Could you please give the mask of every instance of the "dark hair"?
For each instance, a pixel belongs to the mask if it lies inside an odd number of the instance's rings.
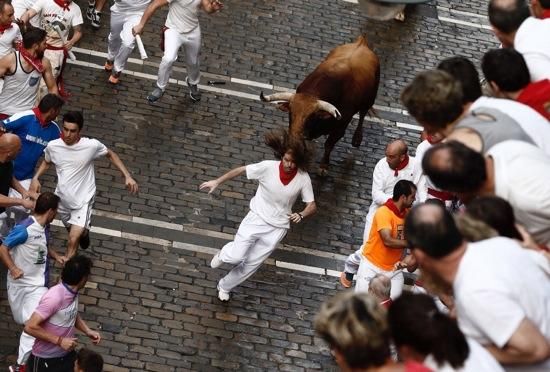
[[[437,67],[437,69],[448,73],[461,83],[463,98],[463,104],[473,102],[482,96],[482,88],[479,79],[479,75],[473,63],[465,57],[461,56],[455,56],[441,61]]]
[[[83,348],[78,351],[77,355],[77,359],[78,365],[84,372],[103,372],[103,365],[104,361],[101,355],[89,349]]]
[[[0,0],[0,13],[3,13],[4,11],[5,6],[8,5],[12,5],[11,2],[11,0]]]
[[[45,192],[41,193],[36,201],[34,211],[37,214],[42,214],[46,213],[49,209],[56,210],[59,204],[60,198],[52,192]]]
[[[83,116],[81,112],[77,111],[69,111],[64,114],[63,118],[63,122],[65,122],[76,123],[78,126],[80,131],[83,127]]]
[[[65,266],[63,267],[61,275],[62,281],[69,285],[75,285],[81,282],[82,279],[87,278],[90,274],[92,266],[92,262],[90,258],[82,255],[75,255],[65,263]]]
[[[23,42],[23,46],[25,49],[29,49],[34,45],[39,43],[45,40],[47,34],[45,30],[38,28],[30,26],[28,26],[26,30],[22,35]]]
[[[440,205],[424,203],[413,207],[406,217],[405,224],[405,236],[410,248],[417,248],[424,252],[429,256],[436,259],[444,257],[456,250],[462,243],[463,239],[450,212]]]
[[[521,54],[512,48],[502,48],[490,50],[482,57],[482,71],[487,81],[495,83],[502,91],[509,92],[515,92],[522,89],[530,83],[530,73],[524,58]]]
[[[488,8],[488,13],[489,21],[493,27],[504,33],[508,34],[516,31],[520,26],[530,15],[530,11],[526,1],[524,0],[512,0],[505,2],[501,0],[490,0]]]
[[[424,172],[437,187],[443,190],[451,192],[464,193],[474,192],[480,188],[487,179],[487,173],[485,160],[482,154],[471,149],[465,145],[457,141],[452,140],[447,142],[434,145],[426,152],[422,160],[422,167]]]
[[[393,189],[393,195],[392,197],[393,201],[398,201],[401,196],[405,196],[407,197],[416,192],[417,187],[414,183],[408,180],[399,180],[395,185]]]
[[[550,9],[550,0],[538,0],[542,8],[546,9]]]
[[[432,355],[440,367],[447,362],[455,369],[462,367],[468,357],[470,351],[466,338],[459,328],[457,322],[439,311],[432,297],[428,295],[403,292],[400,297],[394,300],[388,311],[388,320],[392,336],[396,346],[407,346],[424,356]]]
[[[50,110],[51,109],[60,109],[63,105],[65,102],[58,95],[54,94],[48,93],[40,100],[38,107],[40,111],[40,112],[44,113]]]
[[[406,86],[401,95],[401,100],[411,115],[423,126],[428,125],[436,128],[443,129],[456,120],[463,112],[463,97],[461,83],[444,71],[436,70],[420,72],[407,87]]]
[[[502,236],[520,240],[523,240],[515,224],[515,218],[513,209],[509,202],[502,198],[495,196],[483,196],[474,199],[470,202],[467,205],[466,211],[468,215],[484,222],[497,231]]]
[[[276,158],[281,159],[284,157],[285,153],[291,151],[296,167],[304,171],[308,170],[311,160],[312,152],[307,143],[303,139],[297,138],[291,135],[285,130],[275,130],[266,133],[264,137],[265,144],[274,150]]]

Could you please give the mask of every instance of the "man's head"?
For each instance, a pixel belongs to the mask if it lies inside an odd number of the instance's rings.
[[[85,285],[91,272],[92,264],[91,259],[85,256],[81,255],[75,255],[65,263],[65,265],[62,270],[61,277],[62,281],[68,285],[72,286],[76,286],[77,290],[83,288]]]
[[[65,113],[63,117],[63,124],[62,128],[63,140],[66,144],[70,146],[76,144],[80,139],[80,133],[83,127],[83,117],[81,112],[75,111],[70,111]]]
[[[386,147],[385,154],[386,160],[390,168],[394,170],[397,169],[401,162],[407,157],[408,153],[408,148],[406,144],[403,140],[396,140],[389,143]]]
[[[514,42],[515,34],[520,26],[530,15],[530,11],[527,2],[524,0],[490,0],[488,8],[488,15],[490,23],[496,36],[503,45],[505,47],[514,47]]]
[[[74,366],[74,372],[103,372],[103,359],[101,355],[89,349],[83,348],[78,351]]]
[[[417,188],[415,184],[408,180],[399,180],[394,186],[392,199],[396,205],[402,209],[409,208],[411,207],[415,200],[416,192]]]
[[[38,107],[39,111],[41,112],[43,117],[46,122],[49,122],[53,120],[58,116],[61,109],[64,103],[64,102],[58,95],[49,93],[43,97],[40,101]]]
[[[503,98],[513,98],[508,93],[514,93],[519,91],[526,87],[530,82],[530,74],[524,58],[521,54],[512,48],[502,48],[490,50],[483,56],[482,63],[482,70],[485,77],[489,83],[493,95]]]
[[[459,56],[448,58],[439,63],[437,69],[446,72],[459,81],[462,88],[462,94],[463,98],[462,103],[465,105],[473,102],[482,96],[482,88],[479,79],[479,75],[473,63],[465,57]]]
[[[422,167],[424,172],[437,187],[443,190],[455,193],[459,196],[462,201],[466,202],[472,198],[484,185],[488,178],[485,160],[482,154],[471,149],[465,145],[457,141],[449,141],[443,143],[437,144],[430,148],[425,154],[422,160]]]
[[[337,362],[342,370],[350,370],[382,366],[390,357],[390,344],[389,333],[384,309],[379,305],[378,300],[366,293],[355,293],[349,291],[339,293],[324,303],[315,319],[315,329],[329,345]]]
[[[15,159],[21,147],[21,142],[18,136],[14,134],[9,133],[5,133],[0,136],[0,163],[5,163],[11,161]]]
[[[407,87],[403,91],[401,95],[401,100],[409,112],[416,120],[429,133],[448,131],[452,124],[459,119],[463,112],[463,97],[462,88],[460,82],[444,71],[436,70],[430,70],[419,73]]]
[[[51,223],[54,219],[56,215],[60,199],[58,196],[51,192],[45,192],[40,194],[40,195],[36,201],[34,211],[34,215],[46,215],[46,222],[47,224]]]
[[[29,26],[22,36],[23,42],[23,47],[32,55],[37,58],[42,58],[47,47],[46,42],[46,31],[39,28]]]
[[[452,216],[444,207],[434,204],[422,204],[412,208],[408,214],[405,221],[405,236],[409,246],[418,263],[423,269],[436,276],[440,276],[442,268],[438,261],[448,256],[457,250],[462,246],[463,240],[462,236],[458,229]]]
[[[0,26],[7,26],[14,22],[14,9],[9,0],[0,0]]]
[[[531,11],[534,17],[540,18],[544,18],[544,13],[546,12],[550,12],[550,0],[532,0],[530,1],[531,7]]]
[[[380,303],[389,299],[391,290],[391,279],[386,276],[387,275],[381,274],[376,274],[371,280],[369,284],[369,288],[368,293],[376,298]]]

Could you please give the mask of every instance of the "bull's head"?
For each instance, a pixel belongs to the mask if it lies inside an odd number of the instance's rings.
[[[341,115],[337,108],[328,102],[318,99],[315,97],[307,94],[299,93],[282,92],[266,96],[261,91],[260,98],[263,102],[276,102],[279,109],[283,111],[289,112],[289,134],[299,137],[308,137],[308,133],[304,133],[305,122],[314,116],[321,118],[328,118],[333,117],[338,120],[341,120]]]

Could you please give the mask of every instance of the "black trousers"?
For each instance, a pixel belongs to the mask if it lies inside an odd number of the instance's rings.
[[[26,369],[27,372],[74,372],[74,363],[76,359],[76,351],[71,351],[66,355],[62,357],[54,358],[41,358],[31,354],[27,362]]]

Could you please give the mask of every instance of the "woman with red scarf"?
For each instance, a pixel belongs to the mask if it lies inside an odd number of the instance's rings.
[[[235,265],[231,271],[218,282],[218,298],[222,301],[229,301],[231,290],[243,282],[257,271],[261,265],[270,255],[284,237],[290,227],[290,222],[299,223],[316,212],[316,206],[310,178],[306,170],[308,163],[309,154],[303,142],[299,140],[294,140],[286,134],[280,135],[269,133],[266,137],[266,144],[275,150],[276,154],[281,160],[268,160],[233,169],[217,179],[202,183],[200,189],[206,189],[211,193],[223,183],[245,173],[248,179],[257,180],[259,184],[256,194],[250,202],[250,211],[241,223],[233,241],[225,245],[214,257],[211,262],[211,267],[216,268],[225,263]],[[292,206],[300,194],[306,208],[299,212],[292,212]]]

